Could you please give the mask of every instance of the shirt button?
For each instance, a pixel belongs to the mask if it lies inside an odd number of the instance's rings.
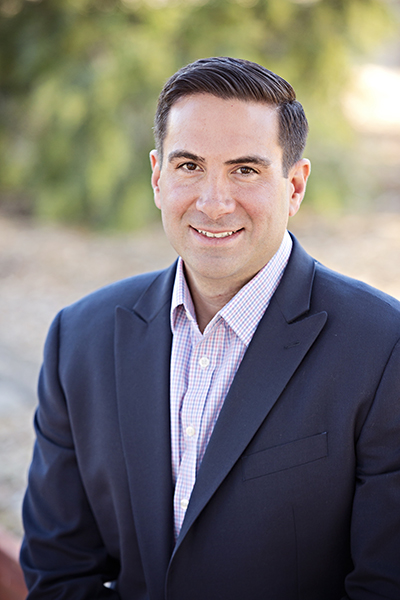
[[[180,501],[180,505],[183,510],[186,510],[187,508],[189,503],[188,499],[184,498]]]
[[[209,366],[210,360],[205,356],[204,356],[200,358],[199,363],[199,364],[201,368],[205,368]]]
[[[193,437],[194,436],[196,432],[194,427],[191,425],[189,425],[186,429],[185,431],[187,436],[189,437]]]

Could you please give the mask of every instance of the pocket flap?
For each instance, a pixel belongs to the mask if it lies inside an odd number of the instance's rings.
[[[328,456],[327,436],[327,432],[323,432],[318,434],[262,450],[242,458],[243,476],[244,480],[251,479],[306,464]]]

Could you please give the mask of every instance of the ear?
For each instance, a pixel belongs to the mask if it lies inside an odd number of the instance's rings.
[[[161,210],[161,195],[160,190],[159,183],[161,172],[161,166],[160,164],[157,150],[152,150],[150,153],[150,159],[152,170],[151,184],[153,189],[155,205]]]
[[[290,189],[289,208],[289,216],[291,217],[295,215],[299,209],[305,194],[307,181],[311,171],[311,162],[307,159],[303,158],[294,164],[290,169],[288,177]]]

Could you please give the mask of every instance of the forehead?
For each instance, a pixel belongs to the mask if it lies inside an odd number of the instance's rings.
[[[246,153],[252,152],[273,151],[280,152],[278,137],[279,124],[277,107],[259,102],[251,102],[235,99],[224,99],[208,94],[197,94],[183,97],[172,106],[168,118],[167,131],[164,144],[164,151],[168,153],[177,149],[184,149],[201,153],[208,149],[215,152],[222,151],[226,152],[229,148]]]

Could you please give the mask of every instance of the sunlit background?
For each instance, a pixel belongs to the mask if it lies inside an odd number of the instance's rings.
[[[294,86],[310,120],[311,132],[307,152],[315,167],[305,202],[316,210],[337,211],[375,207],[399,208],[400,176],[388,173],[388,166],[399,171],[400,85],[399,0],[0,0],[0,46],[1,62],[0,205],[9,211],[98,228],[111,228],[132,230],[157,218],[150,194],[148,153],[153,145],[151,129],[157,95],[166,78],[184,64],[203,56],[232,55],[257,61],[287,78]]]

